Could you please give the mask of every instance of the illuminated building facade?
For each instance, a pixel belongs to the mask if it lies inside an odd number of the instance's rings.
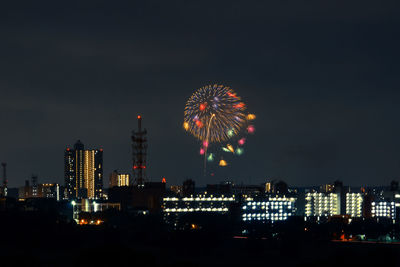
[[[296,198],[290,197],[281,196],[275,195],[277,196],[269,196],[265,198],[261,199],[246,198],[246,199],[242,206],[242,221],[248,222],[255,221],[271,221],[269,222],[282,221],[287,220],[289,216],[294,216],[296,212]]]
[[[59,184],[55,184],[49,183],[47,184],[39,184],[38,188],[39,196],[39,197],[46,198],[52,198],[57,200],[58,202],[60,199],[60,188]]]
[[[265,185],[265,193],[271,193],[272,192],[272,188],[273,184],[272,182],[266,182]]]
[[[73,210],[73,219],[78,223],[80,223],[80,213],[84,212],[87,213],[93,213],[100,212],[104,211],[108,209],[112,209],[121,210],[121,204],[119,203],[101,203],[91,200],[87,199],[83,199],[79,202],[73,200],[71,203]]]
[[[225,196],[223,195],[217,196],[203,194],[205,195],[200,194],[195,196],[192,195],[188,197],[167,197],[163,198],[163,203],[162,205],[163,213],[169,215],[169,213],[177,213],[200,212],[217,212],[221,213],[228,212],[230,204],[235,201],[235,195]]]
[[[102,149],[86,150],[84,149],[84,145],[79,141],[74,145],[74,149],[67,148],[64,153],[65,173],[65,198],[70,199],[82,199],[80,198],[98,199],[102,197],[103,183],[103,153]]]
[[[162,209],[163,215],[165,222],[170,223],[177,223],[180,216],[189,213],[198,213],[211,214],[215,213],[224,214],[228,213],[231,205],[235,200],[235,195],[228,195],[230,196],[221,195],[217,196],[204,194],[205,195],[199,194],[194,196],[192,195],[184,197],[163,197]]]
[[[328,192],[333,192],[335,188],[333,184],[325,184],[321,186],[320,185],[321,192],[330,193]]]
[[[336,193],[328,193],[308,192],[305,196],[306,203],[305,206],[305,217],[326,217],[340,214],[340,195]]]
[[[400,195],[399,193],[395,193],[393,198],[395,203],[395,204],[396,220],[400,220]]]
[[[363,207],[363,198],[361,194],[362,193],[346,193],[346,214],[351,216],[352,217],[362,217]]]
[[[374,201],[373,203],[372,201],[371,214],[372,212],[372,217],[375,217],[380,218],[378,217],[393,219],[391,220],[395,220],[396,216],[395,202],[381,201]]]
[[[114,170],[110,175],[110,188],[114,187],[129,186],[130,176],[129,174],[121,174],[116,170]]]
[[[35,175],[34,174],[31,178],[32,186],[32,197],[38,197],[38,177]]]
[[[19,199],[36,198],[45,198],[56,199],[58,202],[60,199],[60,188],[59,184],[48,183],[46,184],[37,184],[34,186],[30,185],[28,179],[25,183],[25,186],[19,188]]]
[[[130,176],[129,174],[119,174],[118,177],[118,182],[119,186],[129,186]]]

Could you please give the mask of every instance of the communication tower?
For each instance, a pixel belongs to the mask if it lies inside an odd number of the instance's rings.
[[[142,130],[141,123],[142,125],[142,118],[139,114],[137,117],[138,121],[138,131],[132,131],[132,139],[133,161],[133,175],[134,185],[140,187],[144,187],[146,176],[146,166],[147,144],[147,130],[145,129]]]

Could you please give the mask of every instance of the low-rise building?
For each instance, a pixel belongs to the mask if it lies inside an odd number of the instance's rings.
[[[351,216],[352,217],[362,217],[363,202],[363,198],[361,194],[362,193],[346,193],[346,214]]]
[[[383,201],[374,201],[373,203],[372,201],[371,214],[372,212],[372,217],[383,218],[388,218],[394,220],[395,220],[396,216],[395,202]]]
[[[327,217],[340,214],[340,196],[338,193],[326,192],[322,193],[318,192],[307,192],[305,198],[306,202],[305,207],[305,217]]]
[[[247,197],[242,206],[242,221],[246,222],[257,221],[271,221],[272,223],[276,221],[283,221],[288,219],[288,217],[294,216],[296,212],[296,198],[292,197],[281,196],[275,195],[277,196],[268,196],[257,198]]]

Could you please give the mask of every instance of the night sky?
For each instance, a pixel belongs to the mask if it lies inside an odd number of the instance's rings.
[[[13,6],[0,5],[0,115],[1,121],[0,160],[8,163],[9,183],[11,187],[19,186],[34,173],[39,176],[39,182],[57,182],[64,185],[63,153],[66,146],[72,146],[78,138],[89,148],[104,148],[105,185],[112,170],[131,171],[131,131],[136,128],[136,115],[141,114],[149,134],[148,175],[151,181],[159,181],[165,175],[169,186],[191,177],[199,185],[229,180],[239,183],[261,183],[272,178],[281,179],[294,186],[317,185],[340,179],[347,185],[370,185],[387,184],[394,179],[400,179],[400,93],[399,89],[400,21],[398,1],[305,1],[228,1],[134,1],[91,1],[14,1]],[[200,143],[182,129],[184,103],[196,89],[211,83],[220,83],[230,86],[241,96],[251,112],[256,114],[256,134],[248,139],[244,155],[231,161],[229,166],[223,169],[216,168],[216,176],[204,178],[202,174],[202,158],[198,154]]]

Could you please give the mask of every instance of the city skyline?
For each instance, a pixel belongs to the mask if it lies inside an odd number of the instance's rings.
[[[32,1],[1,1],[0,8],[0,191],[1,266],[325,266],[400,266],[400,125],[398,121],[400,106],[399,74],[400,70],[400,2],[395,0],[305,1],[290,0],[116,1]]]
[[[0,81],[1,91],[0,106],[2,137],[0,141],[0,160],[8,163],[9,187],[18,187],[35,172],[43,182],[63,183],[63,150],[79,139],[90,147],[104,148],[104,174],[106,178],[115,169],[131,173],[131,132],[136,126],[136,115],[141,114],[148,132],[148,177],[155,182],[166,176],[168,184],[179,184],[186,178],[195,179],[198,184],[216,183],[225,180],[255,184],[277,176],[292,186],[323,184],[338,179],[349,185],[385,185],[398,178],[400,173],[399,141],[400,127],[397,123],[399,93],[397,78],[400,40],[397,33],[400,23],[395,11],[397,3],[377,4],[370,2],[339,4],[314,3],[312,8],[296,3],[253,3],[243,7],[234,1],[217,3],[205,1],[201,5],[190,3],[132,3],[121,6],[99,3],[96,9],[72,8],[72,12],[62,11],[61,3],[16,5],[9,2],[3,10],[1,33],[4,40],[1,44]],[[199,143],[182,130],[184,103],[195,90],[210,83],[221,83],[233,88],[257,116],[256,133],[247,144],[245,153],[219,176],[202,178],[202,158],[198,154]]]

